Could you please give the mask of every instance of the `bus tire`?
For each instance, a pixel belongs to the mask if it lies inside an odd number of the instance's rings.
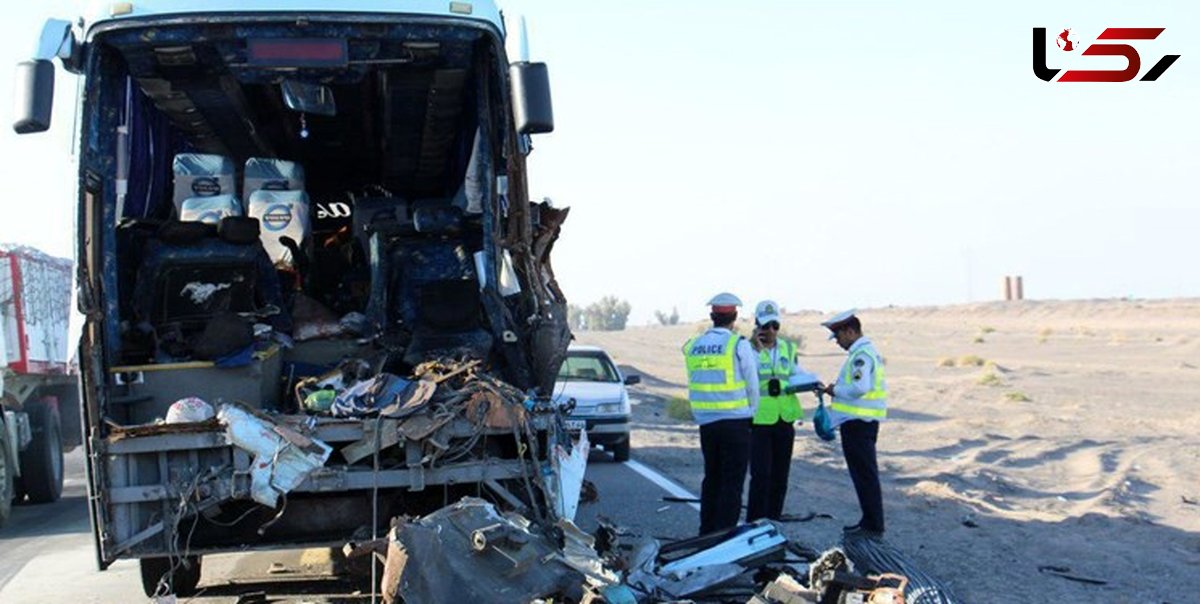
[[[182,559],[172,573],[172,559],[167,557],[149,558],[139,559],[140,575],[144,592],[147,597],[154,597],[158,595],[167,595],[157,593],[161,582],[165,581],[170,588],[168,592],[180,597],[191,597],[196,594],[201,575],[201,556],[190,556]]]

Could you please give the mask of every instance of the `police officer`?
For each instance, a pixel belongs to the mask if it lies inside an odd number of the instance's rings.
[[[783,392],[786,387],[804,374],[797,361],[797,344],[779,337],[780,323],[779,307],[774,301],[766,300],[757,305],[755,313],[756,329],[754,343],[757,349],[760,401],[752,422],[750,464],[751,479],[747,508],[747,522],[760,518],[781,519],[788,484],[795,434],[794,422],[804,417],[797,395]]]
[[[831,337],[849,354],[835,381],[825,387],[824,392],[833,399],[829,409],[831,425],[839,428],[843,452],[861,509],[860,522],[843,528],[848,533],[882,534],[884,530],[884,515],[876,454],[876,445],[880,424],[887,416],[887,393],[882,359],[872,342],[863,335],[861,324],[853,309],[837,315],[821,324],[831,331]]]
[[[750,424],[758,403],[757,356],[748,341],[734,332],[733,327],[741,301],[730,293],[721,293],[710,300],[712,327],[704,333],[687,341],[683,348],[688,376],[690,405],[693,416],[700,429],[700,439],[705,471],[701,489],[700,535],[737,526],[750,450]]]

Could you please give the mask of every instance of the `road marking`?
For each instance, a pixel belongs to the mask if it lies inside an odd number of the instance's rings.
[[[664,490],[673,496],[682,498],[697,499],[698,497],[673,481],[654,470],[634,460],[624,461],[624,465],[644,477]],[[697,503],[687,503],[698,512],[701,506]]]

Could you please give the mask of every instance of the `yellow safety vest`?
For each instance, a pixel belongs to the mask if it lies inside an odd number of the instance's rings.
[[[684,348],[689,384],[689,400],[691,408],[695,411],[722,411],[749,407],[745,381],[737,378],[735,363],[735,350],[740,337],[736,334],[732,334],[724,345],[698,345],[699,338],[693,338],[686,343]]]
[[[884,367],[879,355],[868,346],[855,351],[849,356],[844,366],[840,384],[853,384],[853,375],[854,361],[864,355],[872,360],[874,377],[872,389],[859,398],[849,402],[835,398],[830,405],[832,411],[856,418],[883,420],[887,415],[887,395],[884,377]]]
[[[759,352],[759,371],[760,397],[753,423],[761,425],[773,425],[779,421],[792,422],[804,417],[797,394],[784,394],[774,397],[769,396],[768,384],[771,379],[778,379],[782,387],[786,387],[795,362],[796,344],[779,338],[776,344],[777,355],[772,355],[772,350],[764,349]]]

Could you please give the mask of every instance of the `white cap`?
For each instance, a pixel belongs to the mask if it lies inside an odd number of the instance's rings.
[[[833,332],[828,338],[833,340],[836,336],[835,327],[842,323],[843,323],[854,317],[856,313],[856,309],[850,309],[839,313],[827,320],[822,322],[821,325]]]
[[[764,300],[758,303],[755,312],[756,321],[760,326],[773,321],[780,322],[779,306],[774,301],[768,300]]]
[[[715,307],[734,307],[734,308],[742,306],[741,300],[736,296],[727,292],[723,292],[718,294],[709,300],[708,305]]]

